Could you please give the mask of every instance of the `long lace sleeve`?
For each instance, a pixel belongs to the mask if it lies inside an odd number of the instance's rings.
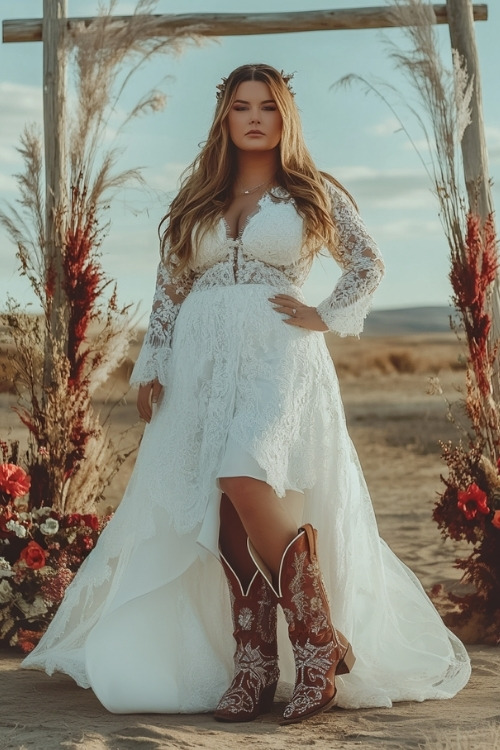
[[[330,330],[341,336],[358,336],[363,329],[364,320],[369,310],[372,296],[384,273],[384,264],[377,246],[367,231],[365,226],[354,206],[345,194],[329,184],[329,191],[332,195],[333,215],[336,224],[340,242],[341,265],[343,270],[342,275],[330,296],[317,307],[318,313]]]
[[[169,272],[161,260],[158,267],[156,286],[148,328],[141,349],[130,378],[130,384],[135,385],[150,383],[157,378],[162,385],[167,385],[166,367],[171,351],[171,341],[174,325],[182,303],[189,292],[192,285],[192,279],[188,277],[173,280]]]

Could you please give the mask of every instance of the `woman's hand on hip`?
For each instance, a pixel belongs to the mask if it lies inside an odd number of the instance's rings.
[[[302,328],[307,330],[324,332],[329,329],[320,316],[315,307],[308,306],[289,295],[279,294],[270,298],[274,311],[290,316],[282,320],[286,324]]]
[[[137,401],[137,407],[140,418],[149,423],[152,416],[152,405],[157,402],[162,390],[162,386],[157,379],[150,383],[139,386]]]

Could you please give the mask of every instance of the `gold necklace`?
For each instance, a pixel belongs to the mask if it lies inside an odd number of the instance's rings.
[[[272,178],[271,179],[263,182],[252,188],[241,191],[236,192],[236,195],[247,195],[251,194],[256,191],[260,188],[270,183]]]

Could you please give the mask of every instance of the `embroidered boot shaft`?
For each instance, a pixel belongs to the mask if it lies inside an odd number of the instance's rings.
[[[235,673],[231,685],[221,698],[214,714],[214,718],[220,721],[233,722],[251,721],[261,714],[271,711],[279,676],[276,627],[277,599],[258,569],[257,569],[245,593],[237,576],[228,563],[221,554],[221,560],[229,586],[236,650],[234,656]]]
[[[355,660],[350,644],[344,636],[333,627],[330,617],[330,608],[318,563],[316,551],[316,531],[309,523],[299,530],[297,537],[289,544],[282,557],[278,582],[278,596],[288,624],[288,631],[294,654],[296,673],[296,681],[291,701],[284,710],[282,724],[295,723],[328,709],[333,705],[336,693],[335,675],[350,672]],[[253,549],[249,546],[252,555],[262,572],[261,562]],[[264,574],[269,584],[270,579]]]

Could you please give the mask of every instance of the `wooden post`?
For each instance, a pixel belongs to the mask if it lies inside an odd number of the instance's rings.
[[[474,85],[471,103],[471,122],[465,131],[462,141],[462,150],[466,185],[471,209],[479,213],[483,222],[493,209],[493,204],[489,182],[487,153],[484,128],[479,60],[476,44],[471,0],[447,0],[449,28],[452,48],[456,50],[465,59],[468,76],[474,78]]]
[[[66,189],[65,104],[66,96],[65,85],[66,53],[64,47],[65,20],[67,16],[67,0],[44,0],[43,7],[43,101],[45,168],[45,198],[46,202],[45,229],[45,262],[46,282],[53,286],[53,296],[48,322],[45,351],[44,386],[49,386],[52,381],[52,365],[57,349],[65,351],[67,310],[66,297],[63,286],[63,239],[61,229],[61,211],[67,200]]]
[[[465,60],[468,76],[473,78],[473,91],[471,103],[471,122],[465,130],[461,145],[463,158],[465,180],[470,210],[479,214],[483,223],[487,217],[493,210],[493,204],[490,183],[482,104],[480,69],[475,36],[472,5],[470,0],[447,0],[448,19],[451,45]],[[500,338],[500,277],[498,273],[493,287],[491,303],[492,307],[492,326],[490,340],[492,352]],[[498,359],[494,372],[493,392],[497,403],[500,403],[500,387],[499,366]]]

